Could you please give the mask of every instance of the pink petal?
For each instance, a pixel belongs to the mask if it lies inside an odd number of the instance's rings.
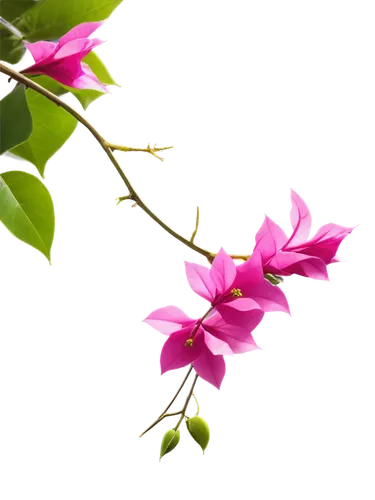
[[[234,263],[232,258],[221,248],[219,252],[214,259],[212,265],[210,272],[211,277],[215,284],[216,284],[217,292],[221,294],[226,292],[232,285],[236,275],[236,267]]]
[[[336,261],[336,254],[339,247],[344,238],[350,234],[354,228],[345,227],[334,224],[328,224],[321,227],[313,238],[305,244],[293,249],[293,250],[309,255],[318,257],[327,264],[329,264]]]
[[[64,59],[57,61],[50,62],[45,64],[41,63],[29,69],[33,69],[35,71],[46,75],[65,85],[72,87],[74,86],[74,82],[77,78],[83,74],[83,72],[79,58],[75,57],[67,59]]]
[[[247,352],[254,350],[258,348],[251,334],[247,328],[227,324],[221,316],[217,313],[206,321],[204,322],[203,326],[204,330],[210,333],[217,338],[227,343],[235,354]]]
[[[95,90],[100,92],[105,93],[109,92],[106,86],[100,82],[96,75],[92,71],[87,64],[81,63],[82,72],[81,76],[77,77],[72,83],[72,87],[80,89],[86,89]]]
[[[243,327],[251,331],[255,329],[262,319],[264,315],[264,311],[260,307],[257,302],[249,298],[237,298],[230,302],[223,303],[215,307],[226,323]]]
[[[335,240],[338,238],[343,239],[353,231],[354,227],[350,228],[331,223],[330,223],[323,226],[318,230],[316,234],[309,242],[309,244],[317,243],[318,242]]]
[[[96,39],[86,39],[82,38],[82,39],[73,40],[69,42],[62,46],[61,45],[54,55],[55,60],[66,58],[79,55],[81,60],[83,58],[97,46],[102,44],[103,41]]]
[[[333,264],[337,265],[342,264],[346,264],[349,262],[345,259],[344,259],[339,255],[335,255],[332,260],[331,265]]]
[[[33,57],[35,62],[38,63],[48,58],[53,55],[57,48],[58,44],[53,42],[39,41],[40,42],[31,43],[25,42],[26,47],[31,53]]]
[[[63,36],[59,39],[59,45],[61,46],[73,40],[81,38],[87,38],[102,25],[104,21],[98,22],[89,22],[83,23],[78,25],[73,28]]]
[[[301,244],[302,242],[306,242],[310,233],[311,227],[311,221],[312,221],[310,212],[306,204],[303,200],[295,191],[291,190],[291,195],[292,207],[290,215],[291,222],[294,230],[285,248],[290,248],[293,246]]]
[[[185,262],[186,273],[189,284],[193,291],[210,302],[212,302],[216,295],[216,286],[214,282],[211,277],[209,269],[201,265],[187,262]]]
[[[219,390],[225,374],[225,362],[223,356],[219,355],[213,355],[207,347],[204,347],[201,354],[194,362],[193,365],[195,370],[200,377],[213,385]]]
[[[240,265],[236,267],[237,273],[236,278],[233,284],[233,288],[239,288],[243,293],[243,290],[249,287],[263,283],[264,279],[264,273],[262,263],[262,259],[261,254],[259,250],[255,250],[251,256],[247,261]]]
[[[177,307],[173,306],[168,306],[161,308],[154,311],[145,319],[143,321],[162,333],[168,335],[180,329],[195,323],[195,321],[187,316],[182,310]]]
[[[279,252],[269,264],[274,268],[276,273],[283,275],[300,274],[298,275],[320,280],[329,280],[326,265],[321,259],[315,257],[293,252]]]
[[[221,340],[207,332],[204,332],[205,339],[205,343],[211,352],[216,355],[232,355],[234,354],[232,350],[227,343]]]
[[[192,332],[195,326],[190,326],[171,334],[165,343],[162,350],[160,360],[162,374],[167,371],[177,369],[186,366],[194,361],[201,353],[204,346],[204,337],[202,329],[195,334],[192,346],[186,346],[186,341],[191,338]]]
[[[237,267],[237,275],[233,286],[240,289],[244,297],[252,298],[262,308],[264,312],[280,311],[290,314],[289,306],[286,297],[280,288],[271,284],[269,281],[264,278],[264,273],[260,253],[256,250],[249,260]]]
[[[266,263],[277,251],[283,247],[288,240],[288,239],[282,228],[272,221],[269,217],[265,216],[265,220],[256,235],[256,245],[254,251],[257,250],[261,253],[262,257],[263,263]]]
[[[289,304],[285,295],[283,291],[277,286],[271,284],[268,280],[264,279],[264,282],[260,285],[256,285],[252,287],[251,293],[252,297],[259,305],[264,312],[284,312],[290,314]]]

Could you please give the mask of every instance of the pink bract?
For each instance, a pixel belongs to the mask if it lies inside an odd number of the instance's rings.
[[[261,321],[265,312],[272,311],[290,312],[285,295],[279,288],[272,285],[264,278],[261,254],[257,252],[244,264],[236,266],[233,260],[222,248],[213,261],[211,268],[192,263],[185,262],[188,281],[193,291],[210,302],[211,306],[205,316],[197,320],[191,319],[181,310],[174,306],[168,306],[154,311],[144,321],[162,333],[169,336],[163,347],[160,360],[162,373],[191,364],[203,379],[219,389],[225,373],[225,364],[223,356],[247,352],[258,348],[251,333]]]
[[[213,261],[211,269],[194,263],[185,262],[188,281],[194,292],[210,302],[212,307],[220,314],[227,323],[251,328],[254,308],[260,307],[265,312],[276,311],[289,312],[289,307],[284,293],[277,287],[270,284],[264,277],[261,254],[257,251],[242,265],[236,266],[233,260],[222,248]]]
[[[162,349],[160,361],[162,374],[167,371],[193,364],[195,371],[205,380],[219,389],[225,374],[225,363],[223,355],[230,355],[252,351],[258,348],[248,327],[230,325],[216,312],[207,317],[203,322],[189,318],[185,313],[175,306],[168,306],[152,312],[144,321],[168,337]],[[252,327],[255,328],[263,318],[264,312],[259,306],[254,306]]]
[[[43,74],[50,77],[64,85],[74,88],[96,90],[104,93],[108,91],[105,85],[102,84],[91,70],[88,65],[81,61],[95,47],[104,42],[98,39],[87,39],[91,34],[103,24],[103,22],[91,22],[78,25],[60,38],[58,42],[41,41],[34,43],[27,43],[25,44],[35,60],[35,64],[22,71],[22,73],[29,74]]]
[[[261,254],[264,272],[277,274],[283,276],[295,274],[316,279],[328,280],[327,265],[334,262],[338,261],[336,254],[341,241],[354,229],[330,223],[321,227],[313,238],[308,240],[312,220],[310,212],[306,204],[296,192],[291,190],[292,207],[290,217],[293,230],[292,235],[288,238],[280,226],[266,216],[263,224],[256,235],[256,245],[253,251]]]

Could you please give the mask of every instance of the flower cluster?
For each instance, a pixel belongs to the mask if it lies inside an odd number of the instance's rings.
[[[238,267],[222,248],[213,260],[211,268],[191,263],[186,263],[186,273],[189,284],[193,291],[210,303],[207,312],[198,319],[192,319],[176,306],[167,306],[152,312],[144,321],[168,337],[163,347],[160,360],[162,373],[192,364],[197,374],[219,389],[225,374],[224,355],[239,354],[257,349],[252,333],[267,312],[278,311],[289,313],[288,301],[280,288],[271,284],[265,277],[265,272],[283,276],[296,274],[317,279],[328,279],[327,265],[337,261],[336,252],[341,242],[353,229],[331,224],[321,227],[312,239],[308,240],[311,224],[311,217],[308,207],[298,194],[292,191],[291,198],[292,202],[291,219],[293,233],[289,239],[279,226],[267,217],[256,236],[256,245],[250,258]]]

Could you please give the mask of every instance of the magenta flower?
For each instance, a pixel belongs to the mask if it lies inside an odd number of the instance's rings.
[[[289,307],[284,293],[277,287],[270,284],[264,277],[260,252],[255,252],[249,260],[242,265],[236,266],[231,258],[222,248],[213,261],[211,269],[201,265],[185,262],[188,281],[193,291],[210,302],[212,307],[218,312],[227,323],[245,327],[247,324],[251,325],[254,306],[259,306],[264,312],[277,311],[289,312]]]
[[[167,371],[177,369],[188,365],[192,363],[199,376],[219,389],[225,374],[225,363],[223,355],[231,355],[251,351],[258,348],[250,332],[261,322],[264,312],[254,301],[251,326],[244,327],[233,325],[228,325],[220,315],[211,311],[208,316],[195,320],[190,318],[181,310],[174,306],[168,306],[157,310],[150,314],[144,321],[162,333],[169,336],[162,349],[160,361],[162,374]]]
[[[185,366],[192,363],[197,373],[205,380],[219,389],[225,373],[225,364],[223,355],[232,355],[250,351],[258,348],[251,333],[261,321],[266,311],[280,311],[289,312],[288,303],[282,291],[265,280],[262,267],[261,255],[257,252],[245,263],[237,267],[229,256],[222,248],[213,261],[211,269],[192,263],[185,263],[187,276],[190,286],[196,293],[210,302],[211,306],[206,314],[198,320],[190,319],[185,313],[175,306],[170,306],[159,309],[150,314],[145,321],[159,331],[169,336],[163,347],[160,360],[162,373]]]
[[[338,261],[336,253],[341,242],[353,229],[330,223],[321,227],[313,238],[308,240],[312,220],[310,212],[306,204],[297,193],[291,190],[292,207],[290,216],[293,229],[292,235],[288,238],[282,229],[266,215],[264,222],[256,236],[256,245],[254,251],[261,252],[264,272],[285,276],[296,274],[307,277],[324,280],[328,279],[327,265]]]
[[[69,31],[69,32],[60,38],[58,42],[41,41],[34,43],[27,43],[25,44],[35,60],[35,64],[22,71],[22,73],[31,74],[43,74],[50,77],[64,85],[79,89],[90,89],[102,92],[107,92],[106,86],[102,84],[91,70],[88,65],[82,62],[82,59],[95,47],[104,42],[98,39],[87,39],[91,34],[103,24],[103,22],[89,22],[78,25]]]

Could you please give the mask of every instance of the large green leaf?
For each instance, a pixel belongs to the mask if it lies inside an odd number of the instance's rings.
[[[25,87],[22,85],[17,85],[9,94],[0,101],[0,154],[26,141],[32,132],[32,120],[26,99],[25,92]]]
[[[95,52],[90,52],[82,61],[87,64],[93,72],[96,75],[100,82],[106,85],[114,85],[119,86],[114,80],[106,67],[102,61],[99,57]]]
[[[73,132],[77,124],[77,120],[63,109],[50,101],[45,97],[30,89],[26,90],[26,99],[32,116],[33,124],[33,129],[31,134],[27,141],[11,150],[12,153],[32,163],[36,166],[42,177],[44,177],[44,172],[47,161],[61,148]]]
[[[113,79],[106,67],[102,61],[94,52],[90,52],[83,60],[90,68],[93,72],[98,78],[100,82],[106,85],[118,85]],[[85,111],[89,105],[94,101],[105,94],[101,92],[93,90],[80,90],[66,87],[80,102]]]
[[[54,235],[55,221],[53,203],[50,194],[42,182],[34,176],[24,172],[18,171],[10,171],[0,175],[0,220],[8,229],[13,235],[35,248],[45,255],[50,262],[50,253]]]
[[[23,42],[22,38],[20,38],[15,35],[1,24],[0,25],[0,61],[6,62],[10,64],[17,64],[21,62],[25,59],[27,52],[25,44]]]
[[[67,89],[63,87],[60,83],[45,75],[41,75],[35,76],[31,75],[27,75],[31,80],[37,83],[57,96],[60,96],[67,93]]]
[[[0,15],[9,22],[10,22],[22,15],[25,11],[34,6],[37,0],[0,0]]]
[[[97,99],[105,94],[101,92],[93,90],[87,90],[75,89],[59,83],[49,77],[43,75],[43,76],[30,77],[31,79],[51,92],[58,96],[64,95],[69,92],[73,94],[81,104],[85,111],[91,103]]]
[[[15,22],[15,26],[23,33],[25,38],[31,42],[42,40],[52,40],[60,37],[75,26],[81,23],[105,20],[123,0],[40,0],[33,8],[28,11]]]
[[[0,59],[13,64],[17,63],[23,55],[25,51],[24,45],[22,39],[22,35],[18,36],[11,32],[8,28],[1,24],[0,25]],[[0,16],[9,23],[11,23],[17,18],[25,13],[29,9],[35,5],[36,1],[32,0],[0,0]]]

